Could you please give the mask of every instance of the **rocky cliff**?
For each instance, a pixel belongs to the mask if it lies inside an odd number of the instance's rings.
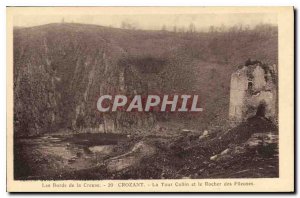
[[[96,104],[98,97],[102,94],[126,93],[126,95],[156,93],[197,93],[205,99],[205,113],[199,117],[183,115],[173,115],[174,120],[183,122],[197,119],[196,126],[205,127],[213,122],[217,122],[227,117],[230,75],[235,69],[232,65],[242,62],[247,58],[251,57],[273,63],[277,63],[277,28],[256,29],[244,32],[188,33],[178,33],[159,31],[126,30],[92,25],[72,24],[62,23],[64,24],[51,24],[27,28],[18,28],[14,30],[14,127],[15,135],[20,136],[34,135],[42,133],[49,133],[60,130],[67,130],[75,132],[97,132],[101,131],[124,132],[128,130],[140,128],[150,128],[158,121],[166,119],[166,115],[142,114],[144,115],[118,113],[106,115],[101,114],[97,111]]]

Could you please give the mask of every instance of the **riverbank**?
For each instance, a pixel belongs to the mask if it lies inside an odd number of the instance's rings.
[[[191,132],[186,132],[173,137],[167,136],[133,136],[121,134],[77,134],[65,136],[45,136],[29,139],[15,139],[15,179],[22,180],[34,180],[38,179],[47,180],[53,179],[58,180],[72,179],[79,180],[118,179],[170,179],[193,178],[255,178],[278,177],[278,139],[277,128],[269,121],[263,118],[252,118],[246,122],[225,132],[199,134]]]

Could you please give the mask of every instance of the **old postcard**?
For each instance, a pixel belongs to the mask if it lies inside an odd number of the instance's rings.
[[[292,7],[7,7],[7,191],[12,192],[294,192],[294,11]]]

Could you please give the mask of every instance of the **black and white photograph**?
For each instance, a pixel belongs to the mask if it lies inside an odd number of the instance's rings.
[[[89,181],[88,187],[99,187],[94,181],[103,180],[118,181],[135,181],[124,185],[150,188],[154,185],[139,183],[144,180],[166,181],[171,180],[179,181],[175,185],[191,187],[186,181],[198,181],[210,179],[194,185],[219,186],[218,179],[280,179],[280,161],[282,156],[279,145],[282,133],[293,134],[288,127],[284,132],[281,127],[279,102],[283,102],[279,75],[286,76],[280,68],[292,71],[291,67],[280,62],[280,36],[279,21],[284,13],[292,14],[293,8],[264,9],[254,8],[244,11],[238,9],[202,8],[166,8],[157,8],[133,7],[122,10],[122,7],[96,8],[76,8],[16,7],[8,9],[11,13],[11,70],[12,92],[11,109],[12,126],[8,144],[12,142],[11,160],[12,180],[21,182],[64,181]],[[246,180],[235,180],[232,185],[254,187],[254,183]],[[40,187],[46,187],[43,182]],[[285,23],[292,24],[293,20]]]

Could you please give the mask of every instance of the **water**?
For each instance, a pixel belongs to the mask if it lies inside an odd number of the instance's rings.
[[[31,171],[29,177],[39,176],[40,175],[46,173],[46,174],[76,170],[85,169],[93,167],[97,165],[103,161],[105,157],[113,153],[114,151],[115,145],[96,145],[90,146],[82,144],[78,144],[71,141],[63,137],[44,136],[34,138],[18,139],[16,142],[17,145],[22,145],[22,155],[26,156],[26,160],[23,162],[25,167],[25,165],[29,165],[34,171]]]

